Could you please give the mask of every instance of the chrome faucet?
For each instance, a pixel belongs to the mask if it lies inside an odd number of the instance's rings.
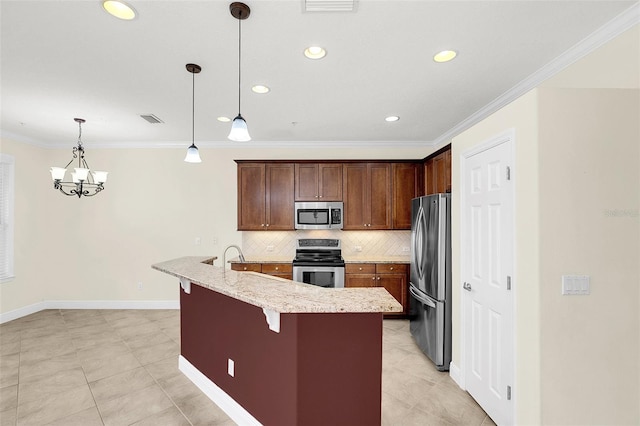
[[[225,248],[223,255],[223,266],[222,264],[223,269],[226,269],[226,253],[229,248],[234,248],[238,251],[240,262],[244,262],[246,261],[240,247],[236,245],[230,245]]]

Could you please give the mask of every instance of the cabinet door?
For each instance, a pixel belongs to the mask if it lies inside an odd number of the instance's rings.
[[[425,160],[424,169],[425,194],[426,195],[430,195],[436,193],[435,187],[434,174],[433,159],[430,159],[426,161]]]
[[[397,315],[404,315],[407,311],[407,282],[406,280],[407,274],[398,274],[383,274],[377,275],[379,283],[378,285],[382,286],[403,306],[403,312]]]
[[[320,200],[325,201],[343,201],[343,181],[342,176],[343,172],[343,168],[342,164],[328,163],[320,163],[318,166],[318,195]]]
[[[231,269],[235,271],[245,271],[258,272],[262,272],[261,264],[257,263],[232,263],[231,265]]]
[[[433,158],[433,173],[434,187],[435,193],[439,193],[446,192],[447,186],[447,172],[448,168],[446,163],[447,157],[445,152]]]
[[[262,273],[287,279],[292,280],[292,263],[263,263],[262,266]]]
[[[345,287],[377,287],[381,285],[374,274],[345,274]]]
[[[369,209],[365,206],[368,199],[366,195],[368,187],[367,167],[366,163],[351,163],[344,164],[343,171],[344,206],[343,219],[343,229],[348,230],[368,229],[367,226],[370,217]]]
[[[421,169],[419,164],[405,163],[394,163],[392,166],[393,180],[392,184],[393,190],[392,223],[393,229],[402,229],[411,230],[411,200],[416,197],[420,196],[421,180]]]
[[[392,201],[391,196],[391,165],[388,163],[372,163],[368,165],[370,180],[370,188],[367,194],[367,205],[370,211],[367,229],[392,229],[391,214]]]
[[[238,165],[237,172],[238,191],[237,208],[237,222],[238,230],[263,230],[265,227],[265,216],[266,212],[265,199],[265,163],[244,163]]]
[[[294,230],[294,165],[289,163],[266,164],[266,195],[265,199],[266,223],[267,230]]]
[[[295,201],[317,201],[319,196],[318,191],[319,171],[318,164],[306,163],[295,163]]]

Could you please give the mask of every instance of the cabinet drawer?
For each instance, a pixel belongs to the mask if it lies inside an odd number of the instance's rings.
[[[408,264],[390,264],[384,263],[386,264],[376,264],[376,273],[380,274],[397,273],[401,273],[406,274],[408,270]]]
[[[346,263],[345,266],[345,274],[372,274],[376,272],[376,264],[364,263]]]
[[[267,274],[287,274],[292,273],[292,263],[269,263],[267,264],[262,264],[262,273]]]
[[[262,269],[261,264],[255,263],[232,263],[231,265],[231,269],[235,271],[245,271],[258,272],[262,272]]]

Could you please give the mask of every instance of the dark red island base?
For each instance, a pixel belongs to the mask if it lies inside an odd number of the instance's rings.
[[[291,425],[318,426],[337,425],[379,425],[381,421],[382,313],[280,313],[280,332],[271,331],[261,308],[197,285],[191,285],[190,294],[180,291],[181,319],[181,370],[205,391],[193,374],[188,374],[195,368],[231,398],[260,424],[282,426]],[[234,364],[234,378],[228,372],[230,359]],[[210,397],[224,409],[224,405],[208,392]]]

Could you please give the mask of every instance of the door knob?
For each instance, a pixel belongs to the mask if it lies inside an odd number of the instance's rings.
[[[463,289],[467,290],[468,291],[472,291],[472,287],[470,283],[465,282],[463,285]]]

